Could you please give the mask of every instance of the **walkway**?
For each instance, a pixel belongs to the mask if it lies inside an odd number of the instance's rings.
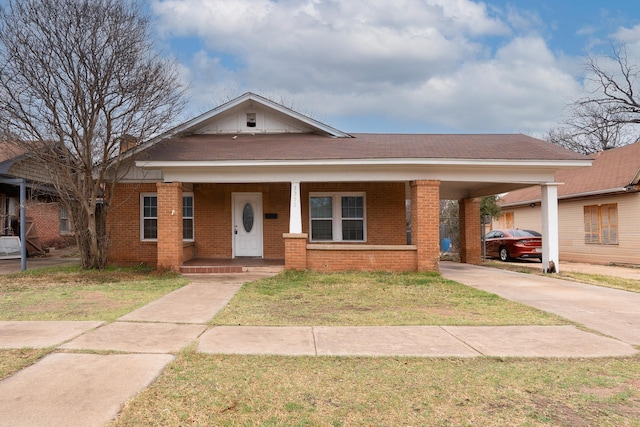
[[[637,344],[637,295],[621,291],[609,293],[600,288],[547,278],[459,264],[442,263],[443,275],[471,286],[480,287],[535,306],[547,306],[551,310],[565,309],[574,321],[580,313],[590,313],[589,326],[610,336],[586,332],[571,326],[485,327],[451,327],[429,326],[403,327],[274,327],[229,326],[208,328],[207,323],[230,299],[245,281],[254,280],[271,274],[248,274],[193,276],[190,284],[122,317],[113,323],[93,322],[0,322],[0,348],[55,347],[57,351],[0,382],[0,426],[102,426],[117,415],[124,403],[155,381],[177,352],[196,341],[201,353],[306,355],[475,357],[480,356],[574,357],[628,356],[639,352],[628,343]],[[610,326],[626,321],[624,329]],[[561,306],[573,304],[571,311]],[[608,319],[600,323],[592,319]]]

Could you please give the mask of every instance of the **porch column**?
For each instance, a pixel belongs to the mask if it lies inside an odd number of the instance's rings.
[[[418,271],[439,271],[439,193],[440,181],[434,180],[420,180],[411,182],[411,236],[412,244],[417,245],[417,265],[416,267]]]
[[[289,233],[282,234],[285,241],[285,269],[306,270],[307,266],[307,251],[306,247],[308,235],[307,233],[302,233],[302,226],[300,181],[291,181],[290,212]]]
[[[557,189],[558,183],[549,183],[541,185],[541,187],[542,234],[542,257],[543,271],[547,271],[551,260],[555,265],[555,272],[559,272],[559,240],[558,235],[559,231],[558,218],[558,210]]]
[[[482,261],[481,231],[480,199],[464,199],[459,201],[459,217],[460,239],[460,262],[465,263],[480,265]]]
[[[170,183],[157,183],[157,228],[157,267],[160,269],[167,269],[178,271],[183,259],[183,248],[182,197],[183,195],[182,184],[178,182]]]
[[[289,233],[293,234],[297,234],[302,233],[302,226],[301,205],[300,186],[300,182],[293,181],[291,184],[290,213]]]

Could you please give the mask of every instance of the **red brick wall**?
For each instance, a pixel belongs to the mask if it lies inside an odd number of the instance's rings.
[[[459,201],[460,246],[460,258],[462,263],[477,264],[481,264],[482,260],[480,209],[480,199],[465,199]]]
[[[263,196],[263,213],[277,214],[276,219],[263,219],[264,247],[264,258],[285,259],[285,242],[282,235],[289,232],[290,183],[269,184],[193,184],[195,243],[184,252],[185,256],[230,258],[232,254],[232,192],[260,192]],[[367,245],[406,245],[405,183],[301,183],[301,194],[303,233],[309,233],[309,192],[366,192]],[[140,192],[157,192],[156,183],[146,184],[119,184],[116,188],[112,205],[107,221],[110,240],[109,261],[115,264],[130,265],[142,262],[155,266],[158,260],[157,242],[140,242]]]
[[[285,241],[285,268],[290,269],[303,270],[307,269],[307,252],[306,248],[307,240],[307,235],[303,233],[299,234],[293,234],[285,233],[283,237]]]
[[[182,184],[177,182],[171,183],[157,183],[158,223],[158,236],[157,249],[158,257],[157,264],[158,268],[163,268],[178,271],[183,259],[183,234],[182,211]]]
[[[415,271],[417,266],[417,251],[408,249],[400,251],[396,250],[319,250],[309,249],[307,252],[307,266],[310,270],[331,272],[340,271],[392,271],[396,272],[409,271]]]
[[[67,243],[75,241],[71,233],[65,233],[65,236],[61,235],[59,230],[60,224],[60,205],[56,202],[50,202],[28,201],[26,208],[26,216],[31,219],[37,231],[38,237],[44,248],[51,247],[64,247]]]
[[[264,258],[273,259],[284,259],[285,245],[282,235],[289,231],[289,209],[290,183],[277,183],[273,184],[193,184],[194,200],[194,222],[197,257],[232,258],[232,192],[253,192],[262,193],[263,202],[263,229]],[[268,219],[264,218],[265,213],[272,213],[278,216],[274,219]]]
[[[157,192],[156,183],[149,184],[118,184],[115,188],[111,206],[107,218],[107,232],[109,236],[109,262],[118,265],[136,265],[142,263],[155,267],[157,263],[157,242],[142,242],[140,237],[140,192]]]
[[[411,207],[412,243],[418,246],[417,261],[417,267],[418,271],[439,271],[439,191],[440,181],[416,181],[411,183]]]

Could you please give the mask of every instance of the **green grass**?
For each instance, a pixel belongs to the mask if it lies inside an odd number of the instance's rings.
[[[289,271],[274,277],[245,284],[232,300],[211,322],[217,325],[254,325],[299,326],[337,325],[346,326],[446,325],[549,325],[568,324],[566,320],[530,307],[503,299],[496,295],[459,284],[432,273],[343,273],[327,274]]]
[[[22,273],[0,276],[0,320],[8,321],[41,320],[92,320],[111,321],[164,295],[186,284],[188,280],[177,274],[161,274],[154,271],[139,269],[108,269],[100,271],[83,271],[73,266],[66,266],[36,270],[29,270]]]
[[[153,385],[127,404],[123,412],[111,427],[141,425],[184,426],[401,426],[640,426],[640,358],[573,360],[511,359],[349,358],[204,355],[186,349]]]

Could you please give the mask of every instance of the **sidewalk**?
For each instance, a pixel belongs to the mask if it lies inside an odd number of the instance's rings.
[[[512,356],[523,357],[581,357],[628,356],[639,352],[628,343],[635,340],[626,341],[580,330],[572,326],[478,327],[426,326],[404,327],[269,327],[229,326],[208,328],[207,323],[232,297],[244,282],[267,276],[269,274],[236,274],[229,275],[191,276],[191,283],[109,324],[98,322],[0,322],[0,348],[55,347],[57,351],[0,382],[0,426],[103,426],[117,415],[124,403],[155,381],[178,351],[197,340],[200,352],[216,354],[264,354],[322,356],[399,356],[444,357]],[[513,290],[512,297],[532,295],[528,303],[534,306],[536,298],[544,299],[547,304],[565,293],[565,281],[458,264],[443,263],[443,275],[471,286]],[[602,316],[610,315],[609,323],[618,322],[619,312],[612,312],[607,305]],[[572,291],[583,298],[596,287],[587,286]],[[537,279],[544,298],[535,297]],[[101,351],[115,351],[123,354],[94,354]],[[592,306],[591,318],[597,310],[598,306]],[[580,297],[571,301],[580,306]]]

